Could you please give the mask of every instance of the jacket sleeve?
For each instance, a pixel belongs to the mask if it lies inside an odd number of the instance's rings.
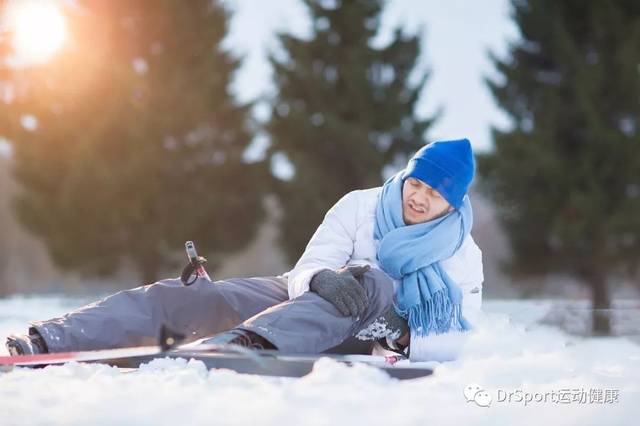
[[[346,265],[353,254],[357,224],[358,202],[357,191],[353,191],[343,197],[327,212],[322,223],[317,229],[310,240],[304,252],[293,269],[288,274],[288,291],[291,300],[309,290],[309,284],[313,276],[322,269],[337,269]]]

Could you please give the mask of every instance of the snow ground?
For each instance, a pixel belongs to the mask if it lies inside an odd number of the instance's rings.
[[[0,425],[44,424],[65,425],[154,425],[247,424],[259,422],[261,426],[309,424],[316,425],[368,424],[423,425],[459,424],[469,425],[538,425],[542,424],[619,425],[635,424],[640,414],[640,345],[627,337],[588,338],[569,335],[544,323],[554,304],[548,301],[484,301],[485,314],[458,360],[437,366],[435,376],[409,381],[395,381],[374,368],[363,366],[347,367],[325,359],[317,363],[314,372],[301,379],[278,378],[243,375],[223,370],[207,371],[202,363],[183,360],[157,360],[134,372],[127,372],[106,366],[73,364],[36,370],[22,369],[0,374]],[[27,321],[52,317],[85,303],[89,299],[50,297],[0,299],[0,338],[14,332],[23,332]],[[464,388],[475,383],[487,393],[471,393],[469,403],[463,394]],[[504,400],[507,392],[513,393],[511,402]],[[7,354],[3,346],[0,354]]]

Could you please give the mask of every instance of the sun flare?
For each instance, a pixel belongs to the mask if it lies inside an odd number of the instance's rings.
[[[66,26],[64,17],[58,5],[53,0],[20,0],[18,1],[10,1],[7,6],[5,19],[6,23],[12,34],[12,43],[16,57],[20,62],[33,63],[45,62],[62,46],[66,38]]]

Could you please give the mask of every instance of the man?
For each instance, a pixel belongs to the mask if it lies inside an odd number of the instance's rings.
[[[187,335],[189,342],[198,339],[207,343],[231,343],[253,348],[267,348],[289,353],[318,353],[330,350],[347,341],[379,342],[385,348],[407,353],[410,346],[412,359],[438,358],[437,347],[449,345],[442,337],[462,335],[472,327],[466,316],[480,309],[483,276],[481,253],[470,234],[473,217],[467,192],[476,171],[470,141],[462,140],[433,142],[419,150],[404,168],[381,187],[349,192],[329,210],[293,270],[281,276],[231,279],[212,282],[202,278],[186,288],[175,278],[117,293],[58,318],[33,323],[28,335],[10,336],[6,344],[12,354],[88,350],[155,344],[162,324]]]

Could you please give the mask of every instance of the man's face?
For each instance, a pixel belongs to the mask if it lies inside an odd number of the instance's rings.
[[[453,210],[453,208],[439,192],[420,180],[410,177],[404,181],[402,194],[403,212],[403,218],[406,225],[411,225],[429,221],[441,216]]]

